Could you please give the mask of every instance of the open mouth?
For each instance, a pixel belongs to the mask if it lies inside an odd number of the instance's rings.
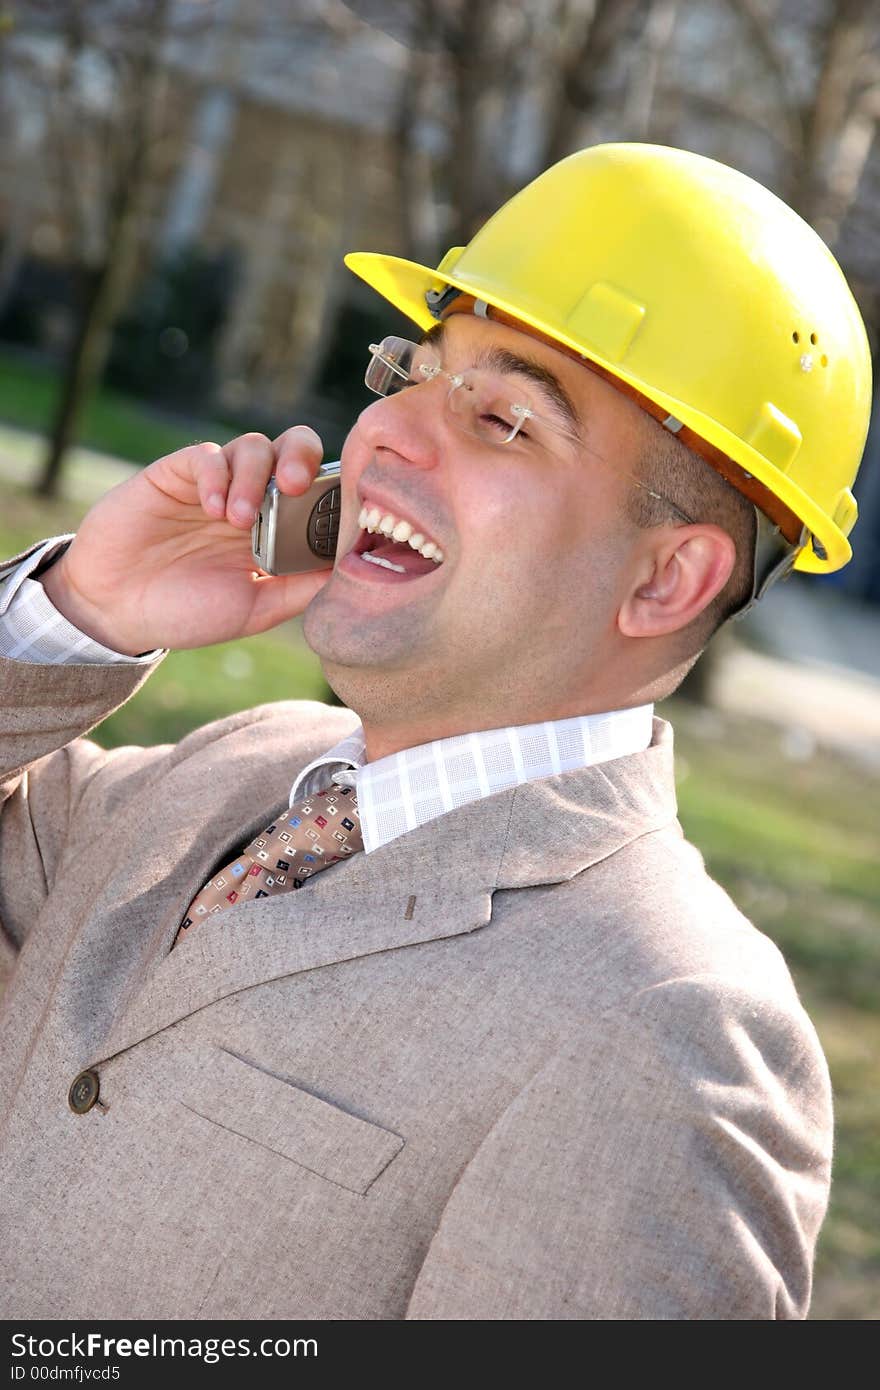
[[[367,564],[396,574],[415,577],[434,572],[443,563],[444,553],[438,544],[408,520],[374,506],[363,505],[359,517],[360,532],[352,552]]]

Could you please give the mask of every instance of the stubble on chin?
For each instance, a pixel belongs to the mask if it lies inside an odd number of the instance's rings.
[[[415,616],[404,612],[373,614],[360,612],[333,591],[333,580],[313,598],[303,616],[303,634],[306,642],[321,660],[356,667],[380,666],[405,659],[417,643],[420,628],[425,628]]]

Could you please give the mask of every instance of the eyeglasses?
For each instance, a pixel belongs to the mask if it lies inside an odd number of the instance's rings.
[[[367,387],[380,397],[388,397],[407,389],[445,378],[449,384],[445,399],[446,408],[458,427],[481,442],[490,446],[516,450],[542,448],[551,453],[558,452],[560,441],[584,451],[587,447],[579,436],[534,411],[519,383],[506,373],[475,368],[457,373],[445,371],[435,347],[429,343],[418,344],[395,336],[387,336],[378,344],[369,344],[370,358],[364,378]],[[686,524],[693,524],[691,518],[666,497],[658,493],[634,476],[627,475],[632,483],[666,506]]]
[[[458,374],[443,370],[437,351],[428,343],[418,344],[390,335],[379,344],[370,344],[371,357],[365,376],[365,383],[375,394],[385,397],[442,377],[450,383],[446,397],[447,408],[459,427],[484,443],[497,446],[535,445],[553,450],[554,440],[563,439],[569,443],[584,447],[577,435],[537,414],[514,381],[503,373],[474,368]]]

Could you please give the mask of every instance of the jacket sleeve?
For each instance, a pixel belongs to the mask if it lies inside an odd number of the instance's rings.
[[[826,1064],[811,1025],[794,997],[758,997],[713,978],[695,977],[655,986],[589,1028],[588,1040],[561,1048],[524,1087],[486,1136],[453,1190],[416,1282],[407,1315],[411,1319],[746,1319],[805,1318],[808,1309],[814,1246],[828,1198],[831,1149],[831,1104]]]
[[[85,786],[98,771],[121,782],[142,772],[166,752],[163,748],[105,751],[81,736],[125,702],[153,671],[155,665],[82,665],[46,666],[0,658],[0,687],[3,713],[0,722],[0,975],[5,976],[35,914],[52,885],[63,852],[67,831]]]

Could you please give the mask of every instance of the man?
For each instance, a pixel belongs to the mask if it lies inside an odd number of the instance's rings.
[[[650,705],[673,689],[717,624],[790,568],[833,569],[845,562],[869,404],[869,363],[862,324],[839,270],[815,235],[763,188],[709,160],[661,147],[614,145],[583,151],[546,172],[434,271],[384,257],[354,256],[349,264],[417,322],[419,344],[391,338],[371,347],[368,380],[378,397],[357,419],[343,451],[341,532],[333,574],[255,577],[248,529],[272,471],[285,492],[302,493],[320,463],[320,442],[308,428],[180,450],[113,491],[92,510],[68,549],[52,541],[5,570],[6,804],[0,860],[2,920],[17,963],[4,1023],[4,1316],[305,1317],[344,1319],[787,1318],[807,1315],[814,1244],[828,1198],[832,1122],[825,1062],[780,956],[709,878],[675,822],[670,733]],[[136,689],[163,648],[197,646],[265,629],[305,609],[305,634],[350,713],[309,704],[266,705],[196,732],[175,748],[106,752],[78,737]],[[320,823],[352,827],[355,797],[366,848],[313,873],[314,853],[295,892],[275,840]]]

